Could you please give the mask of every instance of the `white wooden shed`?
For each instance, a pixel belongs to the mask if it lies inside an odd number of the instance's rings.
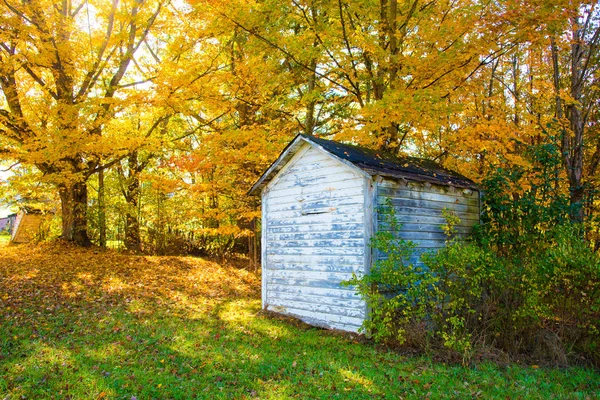
[[[453,210],[460,218],[459,233],[467,235],[480,218],[480,192],[472,181],[433,162],[414,158],[399,158],[359,147],[299,134],[254,185],[249,194],[262,194],[262,305],[264,309],[296,317],[312,325],[357,332],[366,316],[367,307],[352,288],[342,287],[339,282],[350,279],[353,273],[367,274],[376,256],[369,245],[370,239],[379,227],[378,206],[391,202],[395,210],[396,218],[403,224],[400,235],[416,244],[414,261],[418,262],[421,253],[444,247],[446,238],[440,226],[446,223],[442,215],[443,208]]]

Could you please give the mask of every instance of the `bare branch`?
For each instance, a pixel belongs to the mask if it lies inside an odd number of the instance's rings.
[[[154,76],[147,79],[140,81],[133,82],[125,84],[122,84],[117,87],[121,88],[126,88],[135,86],[149,82],[150,82],[157,78],[157,76]]]
[[[217,12],[222,16],[227,19],[239,28],[263,41],[264,43],[286,55],[298,65],[303,68],[312,72],[314,72],[321,78],[326,80],[336,86],[347,91],[347,92],[354,93],[351,89],[331,78],[317,71],[313,71],[311,68],[301,61],[291,53],[275,43],[258,33],[253,29],[250,29],[223,13],[221,12]]]
[[[8,167],[8,168],[0,170],[2,172],[8,172],[10,171],[15,167],[21,164],[21,162],[17,162],[13,164]]]
[[[105,64],[101,67],[103,57],[113,32],[115,15],[119,0],[113,0],[110,13],[109,14],[107,27],[104,39],[98,52],[98,55],[93,65],[86,75],[82,83],[79,91],[75,97],[76,101],[83,96],[86,95],[91,88],[95,83],[105,66]]]

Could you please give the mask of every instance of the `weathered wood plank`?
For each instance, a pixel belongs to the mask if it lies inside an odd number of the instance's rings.
[[[268,218],[267,225],[269,228],[274,227],[302,225],[325,224],[361,223],[362,223],[364,215],[361,211],[360,213],[350,213],[338,214],[334,213],[312,214],[305,215],[301,218],[297,217],[287,218]]]
[[[307,303],[320,304],[339,307],[346,307],[356,309],[360,309],[364,307],[364,301],[357,296],[354,298],[339,298],[335,296],[327,295],[322,295],[298,294],[282,292],[275,292],[272,298],[282,301],[307,302]]]
[[[325,193],[339,191],[342,193],[346,192],[350,196],[354,189],[360,189],[362,194],[363,181],[359,179],[354,179],[350,181],[337,181],[332,179],[332,180],[324,184],[301,188],[295,187],[283,189],[276,186],[271,189],[269,198],[274,199],[282,197],[287,198],[292,198],[296,199],[297,196],[315,195]]]
[[[412,241],[427,240],[444,241],[448,239],[446,234],[440,230],[439,232],[421,231],[407,231],[403,228],[398,232],[394,232],[394,237]]]
[[[317,223],[308,225],[304,224],[300,224],[292,226],[287,226],[271,227],[267,228],[267,234],[292,233],[316,233],[314,234],[329,232],[341,232],[361,230],[363,225],[359,223],[349,222],[347,223],[334,224],[322,223]]]
[[[352,317],[361,319],[364,318],[364,309],[359,309],[348,306],[337,306],[328,304],[305,301],[296,301],[288,299],[282,299],[278,297],[270,297],[269,300],[271,306],[282,306],[288,309],[292,308],[298,310],[304,310],[308,312],[316,312],[329,315]]]
[[[300,260],[295,254],[278,254],[273,256],[268,260],[277,263],[282,263],[299,262],[311,264],[318,263],[322,263],[346,265],[353,265],[357,263],[362,263],[363,257],[359,254],[321,255],[314,255],[306,254]]]
[[[362,204],[352,204],[336,207],[332,207],[329,209],[318,209],[312,210],[308,209],[303,211],[297,210],[270,211],[269,215],[269,219],[273,220],[290,219],[296,219],[314,216],[339,215],[362,215],[363,211]]]
[[[302,158],[302,162],[294,165],[289,168],[288,171],[296,174],[301,173],[306,174],[310,174],[316,171],[329,170],[335,168],[339,168],[340,164],[337,160],[335,160],[328,156],[323,154],[316,156],[312,154],[307,154]]]
[[[312,165],[319,162],[326,161],[337,161],[327,154],[324,153],[313,148],[308,148],[307,150],[297,162],[289,167],[294,168],[303,165]]]
[[[278,190],[300,187],[314,186],[325,183],[344,182],[351,182],[357,180],[363,181],[363,178],[354,172],[347,169],[333,169],[335,170],[322,171],[318,173],[314,173],[309,175],[305,173],[291,174],[287,174],[282,177],[276,186]]]
[[[342,289],[338,280],[337,282],[326,279],[320,280],[312,279],[303,279],[299,278],[295,279],[292,279],[288,277],[284,278],[272,277],[267,278],[267,285],[282,285],[299,286],[303,286],[315,288],[334,289]]]
[[[434,253],[438,251],[441,247],[437,248],[430,248],[418,247],[413,249],[411,256],[410,256],[405,259],[406,262],[411,262],[413,263],[420,262],[423,255],[427,253]],[[380,253],[378,257],[378,260],[383,260],[387,259],[387,255],[384,253]]]
[[[331,298],[338,298],[343,300],[358,299],[359,298],[354,289],[342,287],[332,288],[301,286],[282,284],[273,284],[271,288],[273,293],[286,293],[286,294],[302,296],[308,295],[323,296]]]
[[[267,269],[267,279],[276,279],[278,278],[283,279],[298,280],[315,281],[328,280],[338,284],[343,281],[348,280],[352,278],[352,272],[317,271],[293,270],[285,270]]]
[[[314,240],[358,239],[364,239],[364,232],[357,230],[329,230],[327,231],[307,232],[285,233],[275,233],[267,232],[267,241],[281,241]]]
[[[415,247],[420,248],[437,248],[444,247],[446,243],[445,239],[429,240],[422,240],[418,239],[416,240],[411,240],[415,245]]]
[[[364,241],[361,237],[360,239],[335,239],[315,240],[309,239],[287,240],[274,240],[269,242],[269,248],[273,249],[280,248],[320,248],[324,247],[329,248],[339,247],[352,248],[364,246]]]
[[[269,244],[267,246],[267,257],[274,255],[284,255],[309,256],[313,255],[336,256],[354,255],[359,256],[364,256],[364,247],[332,247],[326,248],[320,247],[316,248],[304,247],[290,247],[286,248],[282,247],[274,247]]]
[[[417,192],[404,191],[388,195],[379,195],[378,200],[378,205],[385,205],[390,200],[400,199],[408,201],[429,201],[444,204],[442,205],[451,204],[458,204],[476,207],[479,207],[479,199],[477,198],[454,197],[450,195],[443,195],[427,192]]]
[[[436,226],[440,226],[447,223],[445,219],[440,215],[436,216],[432,215],[396,214],[395,217],[398,222],[405,225],[412,224],[422,224]],[[470,220],[461,220],[461,222],[458,226],[468,227],[469,228],[473,226],[473,224],[477,224],[479,220],[473,218],[472,214]],[[384,227],[386,226],[383,215],[378,215],[378,223]]]
[[[402,222],[398,221],[401,223],[401,232],[424,232],[439,233],[443,233],[442,225],[447,224],[445,222],[438,224],[416,223],[412,223]],[[472,231],[472,225],[464,226],[459,225],[454,227],[459,234],[466,234]],[[389,224],[381,223],[381,230],[389,230]]]
[[[441,215],[441,209],[436,209],[413,207],[394,207],[394,212],[399,221],[401,216],[406,220],[408,216],[423,217],[435,217],[441,219],[442,223],[445,223],[445,219]],[[462,220],[479,222],[479,214],[474,212],[469,212],[457,211],[456,213],[458,217]],[[379,221],[384,220],[385,215],[379,214]],[[409,222],[417,222],[417,219],[413,219]]]
[[[300,262],[288,263],[275,263],[271,261],[270,264],[270,270],[285,270],[308,271],[335,272],[343,272],[348,273],[357,272],[357,273],[362,271],[360,264],[346,265],[333,264],[319,263],[304,263]]]
[[[429,200],[421,200],[392,197],[388,199],[379,198],[379,205],[383,205],[389,201],[394,208],[400,208],[409,207],[423,209],[428,209],[438,211],[445,209],[452,210],[450,211],[478,214],[479,212],[478,205],[472,205],[457,203],[441,202]]]
[[[276,312],[293,316],[299,316],[303,321],[306,316],[308,318],[307,322],[312,324],[315,321],[322,321],[327,326],[333,326],[333,324],[340,324],[354,326],[358,329],[361,325],[364,318],[356,317],[351,317],[344,315],[339,315],[332,313],[325,313],[316,311],[312,311],[290,307],[286,307],[282,305],[271,305],[270,303],[267,309]]]
[[[363,205],[356,202],[357,198],[344,196],[334,199],[325,199],[314,201],[296,201],[283,204],[277,204],[271,203],[271,212],[290,211],[323,211],[327,212],[334,208],[349,206],[361,206]]]
[[[339,200],[351,198],[357,198],[363,195],[363,187],[356,187],[352,187],[332,189],[331,188],[322,190],[315,193],[309,193],[305,190],[295,195],[280,196],[280,197],[275,196],[271,198],[272,204],[277,206],[281,205],[292,204],[302,201],[306,203],[311,202],[316,202],[334,200]]]
[[[261,207],[261,270],[261,307],[263,310],[266,306],[266,301],[269,288],[268,289],[266,278],[266,271],[268,267],[268,258],[266,250],[268,218],[268,205],[269,201],[268,192],[264,186],[261,195],[262,202]]]
[[[384,180],[379,185],[378,193],[383,196],[394,195],[394,194],[407,192],[412,193],[416,193],[423,192],[440,195],[448,195],[456,198],[473,199],[479,198],[479,192],[475,190],[454,189],[454,190],[447,186],[439,185],[431,185],[427,187],[419,183],[409,183],[408,186],[397,181]]]

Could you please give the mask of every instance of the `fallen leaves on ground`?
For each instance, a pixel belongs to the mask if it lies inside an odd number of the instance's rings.
[[[78,248],[65,244],[49,244],[40,246],[10,246],[0,247],[0,305],[4,311],[3,317],[17,322],[29,318],[39,318],[40,314],[64,308],[93,312],[101,312],[116,306],[127,307],[130,311],[142,314],[151,313],[158,307],[167,307],[175,313],[189,314],[196,312],[209,312],[223,299],[257,297],[260,289],[260,281],[256,274],[232,266],[226,267],[204,259],[188,257],[160,257],[124,255],[110,250],[104,251]]]

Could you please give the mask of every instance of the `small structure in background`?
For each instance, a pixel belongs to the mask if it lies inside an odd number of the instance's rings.
[[[356,332],[366,317],[368,311],[365,302],[350,288],[341,286],[340,282],[351,279],[353,273],[360,275],[369,273],[372,263],[384,255],[377,254],[370,248],[370,241],[376,231],[386,228],[378,209],[383,205],[391,204],[398,222],[403,225],[399,236],[416,244],[413,262],[419,263],[421,253],[442,248],[447,238],[441,228],[446,222],[442,210],[452,210],[461,220],[457,227],[459,235],[467,235],[480,219],[480,192],[472,181],[433,162],[414,158],[400,158],[359,147],[299,134],[252,187],[250,194],[262,193],[262,305],[265,309],[297,317],[313,325]]]
[[[16,213],[12,214],[11,214],[6,217],[0,218],[0,234],[6,233],[7,234],[11,234],[17,215]]]
[[[48,216],[39,210],[24,208],[17,213],[13,224],[10,243],[18,244],[31,242],[42,238],[45,232],[44,223]]]

